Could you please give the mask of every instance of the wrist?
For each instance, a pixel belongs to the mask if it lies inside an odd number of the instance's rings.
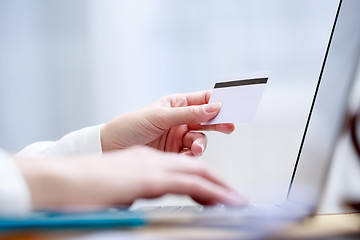
[[[119,132],[124,132],[124,129],[121,128],[117,122],[119,118],[119,117],[107,123],[100,128],[100,136],[101,148],[103,152],[118,150],[126,148],[126,144],[120,144],[121,138],[118,133]]]

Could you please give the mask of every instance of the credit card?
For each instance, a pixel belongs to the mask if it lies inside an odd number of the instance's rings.
[[[209,121],[201,124],[204,125],[208,125],[224,123],[230,123],[251,122],[254,118],[270,74],[270,72],[258,72],[254,73],[248,73],[224,78],[220,81],[215,83],[214,89],[210,98],[209,103],[218,102],[222,104],[221,110],[217,116]]]

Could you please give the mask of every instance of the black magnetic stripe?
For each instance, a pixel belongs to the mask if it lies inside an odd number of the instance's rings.
[[[214,88],[222,88],[229,87],[242,86],[247,85],[262,84],[266,84],[268,79],[269,78],[257,78],[255,79],[241,80],[237,80],[225,82],[220,82],[215,84]]]

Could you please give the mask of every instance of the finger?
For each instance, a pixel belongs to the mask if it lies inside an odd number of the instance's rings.
[[[230,190],[233,189],[229,186],[222,180],[211,170],[207,166],[202,160],[192,156],[185,156],[187,155],[191,155],[192,152],[188,149],[184,149],[181,153],[182,155],[177,154],[173,153],[166,153],[155,150],[148,148],[144,149],[141,149],[145,152],[141,153],[147,155],[152,154],[156,154],[157,157],[151,161],[151,165],[156,164],[158,169],[167,171],[167,172],[191,174],[200,176],[225,188]],[[149,165],[143,164],[141,165],[145,167]]]
[[[188,124],[188,126],[189,130],[200,131],[216,131],[228,134],[232,133],[235,129],[235,125],[232,123],[223,123],[221,124],[206,125],[194,124]]]
[[[172,152],[179,153],[183,148],[183,137],[188,130],[188,129],[187,125],[181,125],[174,127],[169,130],[165,139],[165,146],[164,150],[167,152]]]
[[[186,148],[192,149],[191,150],[194,156],[198,156],[202,155],[206,148],[207,143],[207,139],[205,134],[200,132],[187,132],[183,138],[183,146]]]
[[[200,176],[223,187],[229,189],[233,189],[229,186],[222,180],[211,170],[207,166],[201,159],[197,159],[194,157],[190,157],[184,156],[180,158],[175,154],[171,154],[165,159],[158,159],[159,165],[163,167],[163,169],[176,173],[181,173],[192,174]],[[190,155],[191,151],[186,150],[181,154]]]
[[[163,192],[166,193],[183,194],[188,195],[199,202],[214,202],[221,203],[227,205],[238,206],[246,204],[246,200],[241,196],[237,193],[229,190],[208,180],[196,175],[179,173],[177,174],[172,174],[168,176],[168,180],[164,182],[164,187]]]
[[[185,148],[186,149],[182,149],[179,153],[182,155],[194,157],[194,156],[193,152],[189,149]]]
[[[194,105],[198,105],[207,104],[209,101],[210,97],[212,93],[212,90],[204,90],[206,91],[191,92],[193,93],[180,94],[185,97],[187,102],[188,106]]]
[[[146,109],[147,113],[146,118],[151,124],[162,130],[185,124],[197,124],[208,121],[216,116],[219,112],[221,107],[221,103],[212,103],[208,104],[196,106],[180,107],[168,108],[164,107],[160,107],[156,109]]]
[[[188,195],[201,202],[211,203],[213,201],[231,205],[237,205],[246,203],[245,199],[229,187],[212,173],[201,160],[197,161],[194,161],[194,157],[188,157],[170,153],[161,153],[157,151],[149,149],[144,149],[144,153],[148,154],[153,153],[155,158],[152,158],[151,164],[141,164],[146,168],[155,166],[155,171],[147,171],[149,175],[144,178],[142,190],[139,193],[139,197],[157,197],[169,193],[184,194]]]
[[[192,197],[193,200],[201,205],[212,206],[216,205],[219,203],[213,200],[205,200],[200,198]]]

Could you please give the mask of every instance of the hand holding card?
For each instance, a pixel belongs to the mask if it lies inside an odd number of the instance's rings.
[[[249,122],[253,120],[269,77],[269,72],[262,72],[258,73],[252,73],[239,75],[226,80],[225,79],[215,84],[209,103],[215,102],[219,102],[222,104],[222,108],[217,116],[211,120],[202,124],[203,125],[209,125],[223,123],[228,123]]]

